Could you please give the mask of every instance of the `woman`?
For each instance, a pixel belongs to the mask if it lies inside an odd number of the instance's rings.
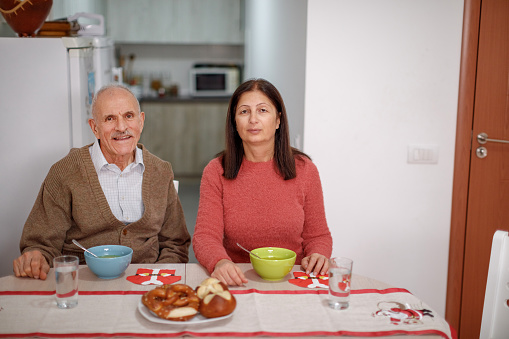
[[[226,149],[208,164],[204,170],[201,182],[199,207],[193,242],[193,248],[198,261],[216,278],[229,285],[242,285],[248,281],[236,263],[249,261],[249,254],[238,247],[237,242],[250,249],[269,246],[289,248],[297,253],[297,261],[307,273],[324,274],[328,272],[328,262],[332,249],[332,238],[326,222],[321,184],[317,169],[307,155],[290,146],[287,116],[283,100],[277,89],[265,79],[254,79],[241,84],[232,96],[229,105],[226,124]]]

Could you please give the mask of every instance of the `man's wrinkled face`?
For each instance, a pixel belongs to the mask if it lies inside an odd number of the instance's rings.
[[[102,152],[109,163],[114,163],[116,159],[134,155],[134,151],[140,138],[144,123],[145,116],[143,112],[139,112],[139,106],[137,101],[131,93],[121,88],[111,88],[101,93],[97,100],[93,119],[88,120],[94,134],[100,141],[100,145]]]

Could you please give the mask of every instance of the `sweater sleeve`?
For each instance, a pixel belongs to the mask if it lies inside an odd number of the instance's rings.
[[[316,167],[311,161],[307,161],[305,173],[306,192],[304,208],[305,216],[304,227],[302,236],[303,238],[303,244],[304,256],[308,256],[313,253],[318,253],[330,258],[332,251],[332,237],[328,227],[325,214],[323,194],[321,183],[318,171]]]
[[[52,258],[62,255],[62,250],[67,232],[72,225],[71,208],[71,194],[61,187],[58,177],[58,171],[55,164],[50,170],[42,185],[32,209],[28,217],[24,227],[20,242],[20,249],[21,253],[34,250],[39,250],[47,260],[49,265],[52,266]]]
[[[198,213],[193,238],[193,249],[198,262],[204,266],[212,274],[217,262],[222,259],[226,259],[231,260],[226,251],[223,245],[224,223],[223,215],[222,184],[221,178],[223,170],[219,159],[215,158],[206,167],[203,172],[200,188],[200,196]]]

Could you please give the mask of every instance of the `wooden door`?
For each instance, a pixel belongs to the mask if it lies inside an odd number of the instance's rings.
[[[488,142],[484,146],[477,141],[477,134],[486,133],[489,138],[509,140],[509,0],[504,0],[465,1],[465,18],[458,123],[453,201],[453,215],[451,229],[451,244],[446,319],[456,328],[461,339],[479,337],[493,232],[499,229],[509,230],[509,144]],[[483,158],[477,157],[476,152],[481,145],[486,148],[487,156]],[[471,138],[467,140],[469,128]],[[466,154],[467,143],[470,148]],[[468,187],[460,187],[466,183]]]

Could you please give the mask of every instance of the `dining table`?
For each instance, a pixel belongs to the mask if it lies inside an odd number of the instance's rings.
[[[198,263],[176,264],[131,264],[120,277],[113,279],[100,279],[85,265],[80,265],[78,277],[78,305],[70,309],[57,308],[55,297],[55,274],[51,268],[46,280],[16,277],[12,275],[0,277],[0,338],[36,337],[41,338],[118,338],[204,337],[209,336],[220,338],[272,337],[276,338],[293,337],[309,338],[339,336],[361,338],[456,338],[455,331],[436,311],[409,291],[365,276],[354,274],[351,280],[350,306],[345,310],[335,310],[328,306],[327,276],[306,275],[297,264],[290,273],[281,281],[267,281],[260,278],[249,263],[238,264],[248,280],[244,286],[231,286],[230,290],[236,301],[236,309],[229,315],[217,318],[205,318],[199,314],[193,319],[183,322],[171,321],[159,318],[149,311],[141,302],[142,295],[162,284],[185,284],[194,289],[210,276],[206,269]]]

